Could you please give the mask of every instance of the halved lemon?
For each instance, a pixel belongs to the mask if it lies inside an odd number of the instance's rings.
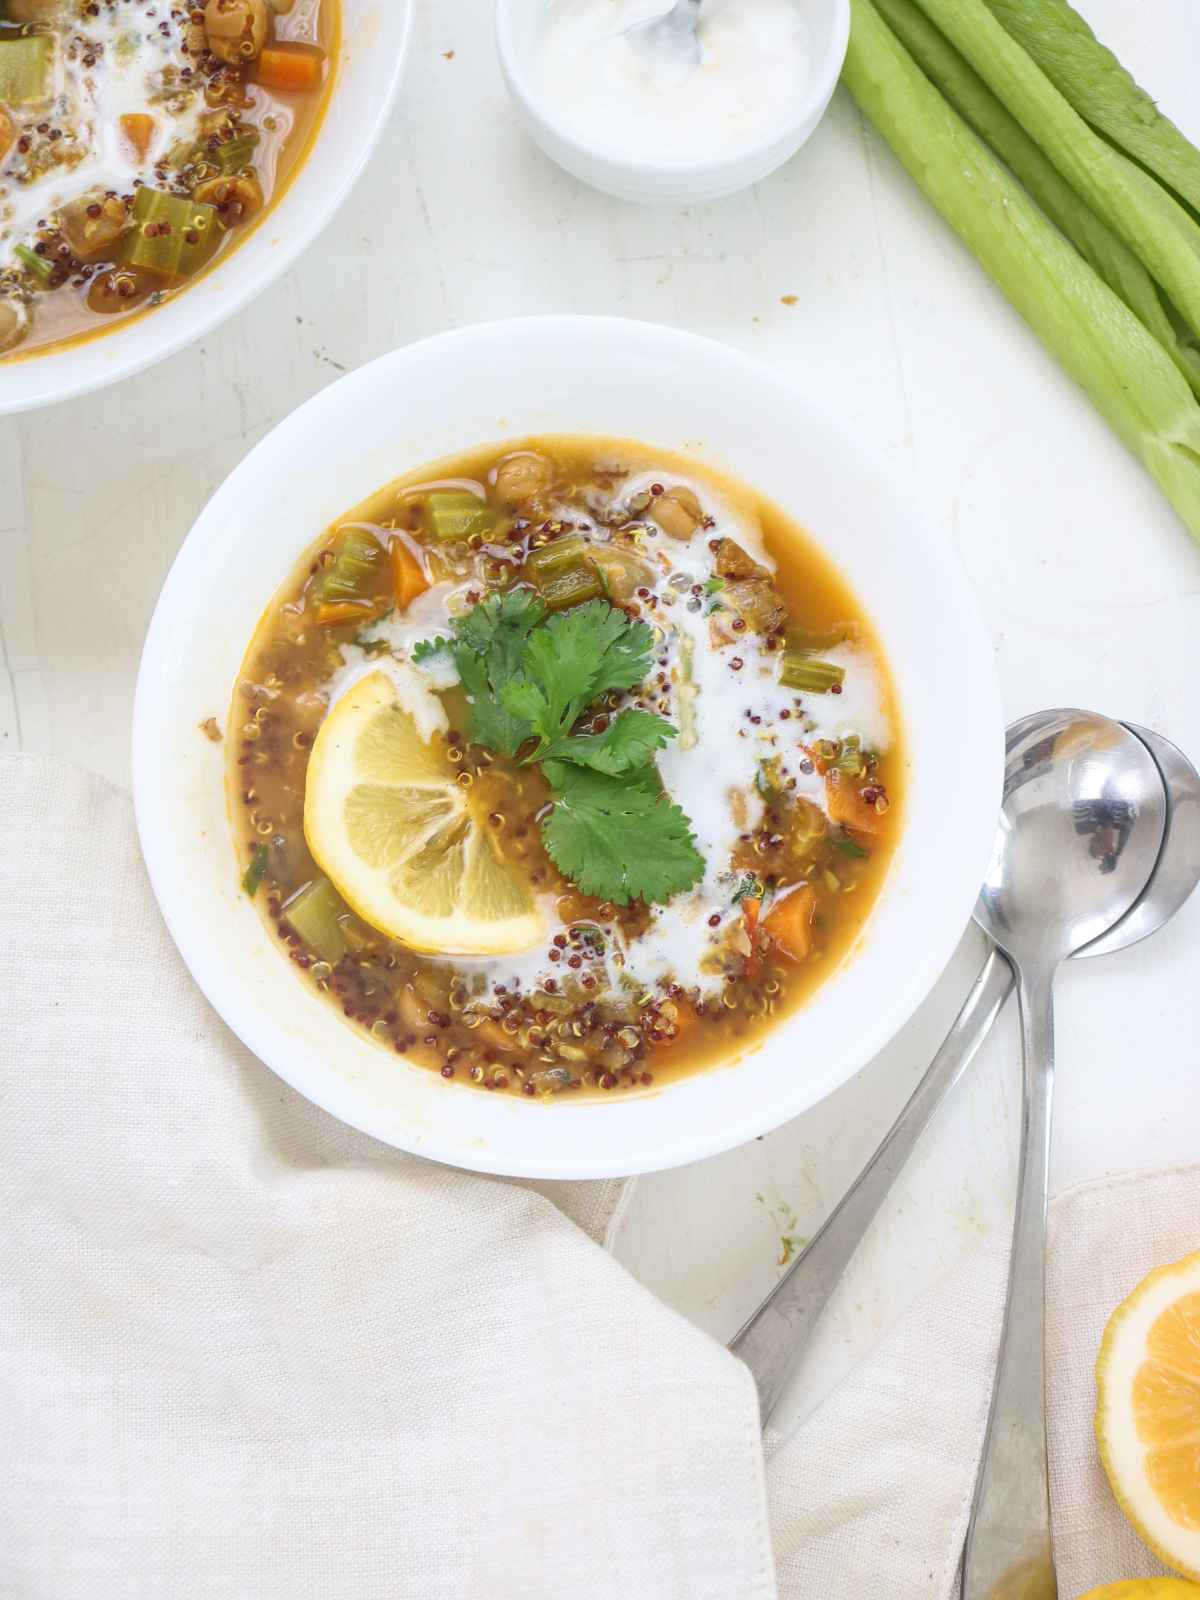
[[[1100,1455],[1117,1501],[1146,1544],[1168,1565],[1191,1579],[1200,1578],[1200,1256],[1199,1252],[1152,1272],[1114,1312],[1106,1329],[1097,1361],[1097,1406],[1095,1426]]]
[[[318,731],[308,766],[304,815],[305,834],[314,859],[359,916],[394,939],[424,952],[478,956],[513,954],[534,946],[545,933],[544,919],[525,876],[497,853],[489,832],[473,814],[469,795],[447,755],[445,709],[412,668],[400,667],[362,677],[336,703]]]

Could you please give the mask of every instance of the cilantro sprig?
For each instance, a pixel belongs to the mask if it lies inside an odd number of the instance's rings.
[[[621,905],[637,898],[660,904],[700,880],[705,868],[686,815],[664,795],[654,757],[678,732],[665,718],[632,707],[613,715],[600,732],[573,732],[586,710],[607,693],[635,688],[649,674],[655,642],[650,627],[600,599],[551,615],[532,589],[514,589],[487,598],[454,623],[453,637],[422,641],[412,654],[418,664],[443,651],[451,655],[470,700],[472,740],[524,763],[540,762],[555,803],[542,825],[545,845],[554,863],[585,892]]]

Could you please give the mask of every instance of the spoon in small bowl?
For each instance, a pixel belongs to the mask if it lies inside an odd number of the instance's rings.
[[[749,1365],[757,1385],[764,1425],[769,1419],[827,1303],[872,1222],[938,1108],[971,1063],[1015,986],[1013,972],[1006,958],[993,946],[952,1028],[886,1136],[841,1201],[731,1342],[730,1348]],[[1114,926],[1075,954],[1076,958],[1118,952],[1139,942],[1167,923],[1200,883],[1200,773],[1173,743],[1143,727],[1126,725],[1150,749],[1167,790],[1168,813],[1166,838],[1148,884],[1136,902]]]
[[[645,56],[680,67],[699,67],[703,53],[698,31],[702,0],[677,0],[670,10],[661,16],[635,24],[626,31],[625,36],[633,47]]]

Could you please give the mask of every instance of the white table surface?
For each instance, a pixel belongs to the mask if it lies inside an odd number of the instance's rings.
[[[1151,725],[1200,756],[1200,554],[1163,500],[925,202],[841,91],[810,144],[783,171],[744,195],[693,211],[645,211],[596,195],[565,176],[530,147],[510,111],[495,63],[488,0],[422,1],[399,111],[355,196],[307,257],[272,292],[195,348],[110,392],[0,424],[0,748],[55,752],[127,784],[129,711],[141,643],[161,580],[196,514],[218,483],[275,421],[336,376],[399,344],[469,321],[552,310],[615,314],[680,324],[735,345],[814,382],[912,481],[950,532],[984,604],[1010,717],[1050,704],[1080,704]],[[956,1010],[980,955],[969,933],[955,963],[917,1017],[887,1052],[826,1104],[762,1141],[695,1167],[639,1181],[617,1248],[622,1260],[660,1295],[725,1338],[775,1277],[782,1239],[809,1236],[888,1126]],[[1060,986],[1060,1079],[1053,1179],[1059,1188],[1109,1172],[1193,1160],[1200,1144],[1196,1026],[1200,896],[1167,930],[1134,952],[1067,971]],[[912,1163],[833,1304],[788,1406],[793,1414],[836,1379],[933,1278],[1008,1217],[1013,1182],[1018,1073],[1013,1020],[1009,1015]],[[1195,82],[1200,16],[1191,0],[1086,0],[1084,11],[1174,116],[1200,138]]]

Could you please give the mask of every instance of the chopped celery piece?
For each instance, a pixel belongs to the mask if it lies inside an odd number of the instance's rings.
[[[784,686],[792,689],[813,693],[828,693],[834,686],[841,687],[845,677],[845,669],[832,663],[815,659],[801,653],[787,650],[782,658],[778,681]]]
[[[322,603],[359,599],[383,571],[385,554],[384,549],[367,529],[357,526],[348,526],[341,530],[333,545],[335,560],[318,575],[313,587],[314,598]]]
[[[474,535],[485,536],[492,531],[494,519],[491,509],[475,495],[466,490],[434,490],[426,498],[426,528],[430,537],[440,543],[468,541]]]
[[[192,276],[206,265],[215,252],[221,237],[216,208],[187,197],[142,186],[136,192],[132,213],[132,228],[127,236],[124,251],[125,264],[134,269],[150,272],[166,280],[177,281]]]
[[[858,735],[850,735],[840,741],[840,749],[829,764],[836,769],[850,776],[858,776],[865,772],[867,765],[866,759],[861,749],[861,741]]]
[[[794,624],[787,629],[785,639],[785,650],[799,654],[831,649],[845,641],[850,631],[849,624],[836,624],[824,628],[812,627],[802,624]]]
[[[55,41],[51,35],[43,34],[0,39],[0,103],[15,105],[36,103],[49,98],[51,90],[51,68],[54,57]]]
[[[595,569],[590,563],[579,561],[545,578],[540,587],[541,597],[549,611],[559,611],[602,596],[602,587]]]
[[[1200,336],[1200,225],[1155,179],[1094,132],[987,7],[984,0],[921,0],[922,10],[965,57],[1088,206],[1124,240],[1167,293],[1192,333]]]
[[[1190,530],[1200,538],[1200,410],[1186,382],[1162,347],[1050,222],[1021,185],[969,128],[919,69],[869,0],[851,0],[852,28],[843,81],[930,200],[951,224],[1049,349],[1078,382],[1159,483]]]
[[[55,268],[54,262],[47,257],[40,255],[33,249],[23,244],[14,247],[14,254],[24,267],[38,282],[42,288],[49,288]]]
[[[349,910],[328,879],[321,876],[308,884],[289,899],[282,908],[283,920],[311,950],[332,966],[340,961],[349,947],[342,919],[350,917]]]
[[[529,572],[534,581],[539,583],[546,577],[580,561],[587,547],[585,540],[578,536],[557,539],[551,543],[530,551],[527,561]]]
[[[1159,289],[1139,258],[1084,202],[953,45],[949,44],[912,0],[874,0],[883,17],[937,88],[1012,170],[1051,219],[1172,356],[1196,393],[1200,394],[1200,352],[1182,342],[1164,306]],[[1004,20],[1003,7],[988,1]]]
[[[217,167],[221,174],[227,176],[240,172],[244,168],[252,164],[258,143],[258,134],[242,134],[223,144],[215,151],[202,150],[201,158]]]
[[[266,873],[268,862],[268,851],[265,845],[260,844],[255,847],[250,864],[242,880],[242,888],[249,897],[254,897]]]
[[[1200,212],[1200,153],[1158,109],[1109,49],[1098,41],[1086,21],[1064,0],[987,0],[990,8],[1009,34],[1015,38],[1082,117]]]

